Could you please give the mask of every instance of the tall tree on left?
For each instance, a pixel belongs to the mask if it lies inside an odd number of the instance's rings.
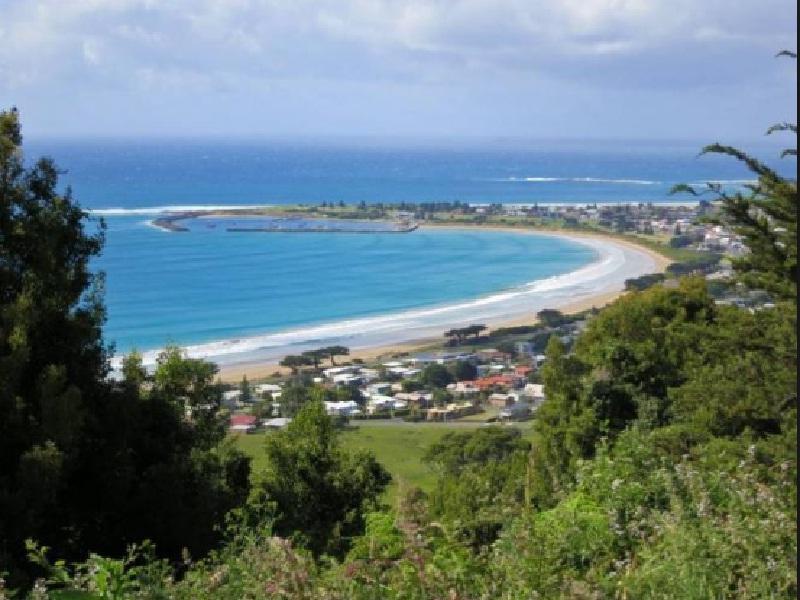
[[[9,585],[24,584],[33,573],[25,559],[24,539],[32,538],[51,547],[60,557],[82,559],[89,550],[111,554],[124,552],[126,545],[149,537],[168,554],[179,554],[182,545],[199,554],[214,544],[213,528],[228,510],[243,501],[247,491],[248,461],[222,444],[224,429],[187,415],[177,386],[162,385],[145,394],[138,383],[116,383],[108,378],[109,349],[101,337],[105,316],[102,275],[93,273],[89,262],[103,250],[105,227],[102,221],[91,220],[73,199],[70,191],[59,193],[57,168],[51,159],[41,158],[27,169],[23,161],[18,111],[0,111],[0,572],[9,572]],[[147,526],[164,510],[176,516],[169,528]],[[169,485],[153,486],[159,478],[169,480]]]

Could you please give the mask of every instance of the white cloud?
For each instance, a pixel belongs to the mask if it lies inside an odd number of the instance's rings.
[[[28,99],[76,97],[109,93],[132,103],[173,102],[176,107],[192,105],[202,93],[225,95],[226,102],[238,93],[254,112],[260,106],[286,102],[286,111],[303,102],[346,102],[346,89],[368,90],[374,98],[396,97],[402,88],[421,113],[441,114],[431,106],[445,98],[456,110],[490,88],[516,90],[519,106],[548,103],[560,114],[564,90],[590,98],[593,90],[654,93],[692,90],[718,94],[731,92],[758,79],[773,86],[786,69],[770,59],[777,50],[796,45],[796,4],[791,0],[465,0],[3,0],[0,34],[0,106]],[[481,119],[482,109],[469,114]],[[360,104],[356,115],[366,112]]]
[[[224,64],[227,69],[252,74],[263,60],[265,75],[281,69],[304,75],[322,75],[315,62],[320,55],[339,54],[348,61],[359,55],[367,65],[366,73],[405,74],[417,70],[423,80],[433,69],[457,77],[459,67],[469,70],[481,65],[490,70],[538,69],[560,78],[581,78],[572,61],[589,60],[612,69],[638,54],[654,55],[668,62],[672,50],[685,44],[738,44],[744,47],[786,44],[792,40],[795,8],[788,0],[729,2],[721,0],[195,0],[11,0],[4,13],[5,31],[0,57],[10,67],[16,64],[49,77],[62,70],[71,75],[70,64],[78,53],[90,67],[101,61],[101,53],[111,53],[130,68],[170,67],[202,71]],[[358,73],[363,65],[354,64],[352,71]]]

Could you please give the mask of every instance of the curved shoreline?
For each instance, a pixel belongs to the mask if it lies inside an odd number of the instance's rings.
[[[492,226],[425,226],[421,229],[461,228],[468,231],[491,230],[517,234],[560,237],[592,248],[598,255],[598,259],[580,269],[495,292],[488,295],[424,308],[407,310],[394,313],[349,319],[235,339],[185,346],[190,356],[212,360],[220,365],[222,378],[226,380],[239,379],[245,372],[250,378],[267,376],[280,368],[276,365],[285,354],[294,354],[323,345],[345,345],[352,349],[352,357],[367,358],[392,352],[409,351],[422,344],[440,341],[442,333],[449,328],[480,322],[492,327],[534,322],[537,311],[552,308],[572,312],[606,304],[624,291],[624,280],[664,269],[670,261],[653,251],[629,242],[599,235]],[[152,364],[159,351],[153,350],[142,353],[146,364]],[[111,366],[118,366],[120,357],[115,357]]]

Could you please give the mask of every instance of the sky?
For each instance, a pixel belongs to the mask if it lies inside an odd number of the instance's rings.
[[[796,119],[796,62],[773,57],[781,49],[796,50],[796,1],[787,0],[0,0],[0,107],[18,106],[27,136],[106,137],[312,137],[316,136],[477,137],[728,140],[758,139],[771,122]]]

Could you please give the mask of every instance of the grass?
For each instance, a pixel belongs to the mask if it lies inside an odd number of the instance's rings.
[[[435,474],[422,462],[422,457],[427,448],[450,431],[464,431],[479,424],[473,421],[450,425],[444,424],[417,424],[407,423],[401,424],[371,423],[367,425],[356,425],[342,432],[341,439],[343,446],[350,450],[368,450],[374,453],[379,462],[391,473],[393,480],[385,494],[385,501],[392,506],[400,491],[411,486],[416,486],[426,491],[432,491],[435,485]],[[252,434],[250,435],[237,435],[235,439],[237,446],[253,459],[253,472],[256,473],[265,467],[263,448],[264,436],[270,434]],[[527,437],[530,433],[530,427],[522,429]]]

